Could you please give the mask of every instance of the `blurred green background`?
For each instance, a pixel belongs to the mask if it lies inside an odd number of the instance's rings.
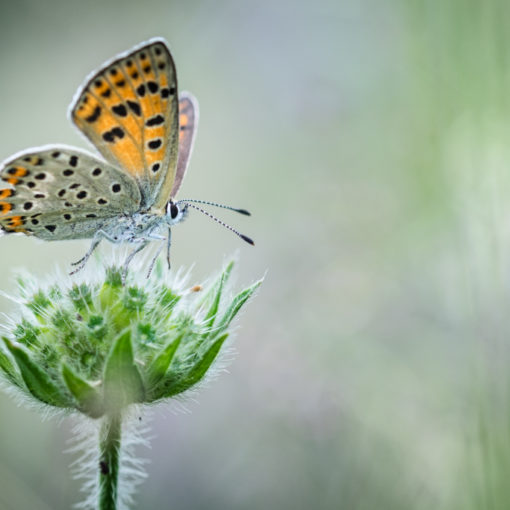
[[[268,271],[264,286],[239,321],[235,359],[226,373],[185,406],[189,413],[173,412],[175,406],[159,409],[154,416],[152,449],[140,453],[151,461],[137,500],[137,508],[186,509],[482,509],[510,509],[510,352],[510,5],[502,0],[329,1],[307,2],[277,1],[52,1],[0,2],[0,63],[1,159],[27,147],[56,142],[89,147],[66,119],[66,109],[76,89],[88,73],[120,51],[158,34],[168,40],[177,65],[181,90],[190,90],[199,98],[201,117],[195,150],[181,195],[246,206],[254,215],[248,218],[220,214],[256,241],[253,249],[197,213],[173,231],[173,266],[193,266],[193,284],[218,269],[229,254],[239,251],[238,285],[249,283]],[[68,468],[74,456],[63,453],[72,435],[69,422],[44,421],[0,393],[0,510],[66,509],[81,498]],[[0,290],[14,291],[13,269],[28,268],[42,278],[82,256],[87,242],[44,243],[22,237],[3,237],[1,243]],[[16,306],[2,298],[0,309],[9,314]]]

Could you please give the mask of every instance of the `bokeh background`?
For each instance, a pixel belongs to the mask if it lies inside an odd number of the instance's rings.
[[[87,74],[117,53],[157,34],[168,39],[177,65],[181,89],[190,90],[199,98],[201,113],[197,144],[181,194],[250,208],[252,218],[220,215],[257,241],[253,249],[197,213],[173,230],[173,265],[194,266],[192,279],[198,283],[238,249],[238,286],[247,284],[268,272],[262,290],[239,320],[235,358],[228,372],[186,404],[187,413],[161,409],[154,415],[152,449],[140,453],[151,461],[136,502],[140,509],[431,509],[510,509],[510,270],[510,6],[502,0],[286,1],[55,1],[0,2],[0,159],[27,147],[57,142],[88,148],[66,117],[67,105]],[[63,453],[72,435],[69,422],[45,421],[0,393],[0,510],[67,509],[81,498],[68,468],[74,456]],[[21,237],[1,237],[0,290],[14,292],[13,269],[26,267],[42,277],[82,256],[87,242],[44,243]],[[8,314],[16,305],[2,298],[0,309]]]

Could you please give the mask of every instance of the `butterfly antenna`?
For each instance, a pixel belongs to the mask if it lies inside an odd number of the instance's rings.
[[[250,216],[251,214],[250,212],[244,209],[234,207],[207,201],[200,200],[194,199],[182,199],[177,202],[177,204],[182,203],[190,203],[190,202],[213,206],[226,209],[229,210],[245,215]]]
[[[188,206],[199,211],[229,230],[248,243],[254,246],[254,241],[249,237],[242,234],[229,225],[220,220],[216,217],[199,207],[188,202],[180,199],[178,203],[184,203]],[[237,209],[231,208],[227,206],[219,206],[223,207],[238,211]],[[216,205],[215,203],[210,205]]]

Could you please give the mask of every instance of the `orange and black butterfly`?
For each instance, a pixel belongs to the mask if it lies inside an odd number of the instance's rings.
[[[253,241],[217,219],[196,205],[197,203],[217,206],[247,214],[246,210],[198,200],[187,199],[175,201],[175,197],[183,181],[192,149],[198,123],[198,103],[190,93],[178,93],[175,65],[166,42],[158,37],[138,46],[108,62],[90,76],[76,94],[69,111],[71,120],[96,148],[104,159],[71,147],[55,145],[26,150],[11,157],[0,167],[0,178],[8,184],[0,192],[0,228],[3,233],[22,233],[46,240],[92,239],[92,244],[84,257],[75,263],[77,272],[83,267],[94,250],[103,239],[116,243],[128,242],[137,244],[125,262],[125,272],[133,256],[154,240],[162,242],[159,251],[166,245],[168,265],[170,263],[171,227],[184,219],[190,207],[200,210],[234,232],[249,243]]]

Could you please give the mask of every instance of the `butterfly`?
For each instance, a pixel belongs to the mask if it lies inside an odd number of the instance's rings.
[[[175,64],[165,40],[154,38],[137,46],[107,62],[97,71],[92,73],[78,90],[69,109],[69,118],[94,146],[103,158],[72,147],[55,145],[25,150],[13,156],[0,165],[0,179],[8,184],[0,190],[0,229],[3,234],[20,233],[48,240],[92,239],[91,246],[85,255],[74,264],[73,274],[81,269],[102,240],[118,243],[132,243],[136,246],[124,262],[124,279],[132,258],[152,241],[159,241],[160,245],[149,269],[149,273],[165,244],[167,261],[170,268],[171,227],[185,219],[189,208],[197,209],[232,231],[248,243],[255,243],[195,204],[202,204],[220,207],[248,215],[249,211],[207,201],[190,199],[174,200],[185,176],[198,125],[198,102],[189,92],[178,93]]]

